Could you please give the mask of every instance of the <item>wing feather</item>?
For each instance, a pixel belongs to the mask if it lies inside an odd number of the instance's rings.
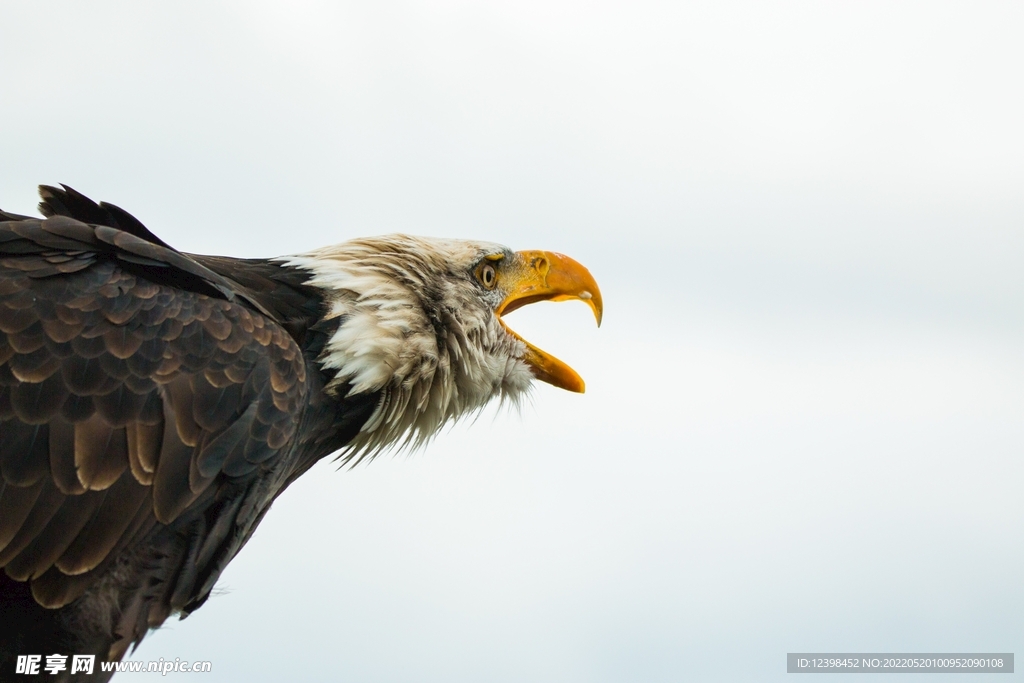
[[[40,534],[60,507],[66,498],[47,477],[41,480],[43,486],[29,513],[25,518],[12,538],[0,551],[0,566],[4,566],[15,557]]]
[[[83,493],[86,489],[78,474],[78,469],[75,462],[75,450],[76,425],[62,416],[52,419],[49,425],[49,452],[50,472],[53,481],[60,491],[68,495],[75,495]]]
[[[93,569],[105,559],[130,525],[142,505],[150,495],[148,487],[138,482],[131,474],[126,472],[111,486],[106,497],[80,533],[55,563],[58,569],[66,575],[78,575]]]
[[[60,556],[71,544],[85,526],[106,495],[106,491],[88,491],[80,495],[66,496],[43,529],[16,556],[6,563],[5,571],[11,578],[22,581],[38,577],[51,567]]]
[[[0,472],[7,483],[16,486],[29,486],[37,482],[49,473],[48,460],[48,425],[29,425],[14,419],[5,422],[0,430]]]
[[[16,486],[0,480],[0,552],[4,549],[12,540],[32,511],[46,482],[43,478],[37,483],[31,486]]]
[[[135,572],[139,589],[120,598],[117,648],[142,637],[147,625],[158,625],[172,611],[201,605],[223,567],[249,536],[266,506],[293,475],[286,460],[308,389],[305,360],[294,340],[236,284],[156,240],[134,219],[117,207],[95,205],[74,191],[46,188],[43,192],[46,220],[22,219],[0,223],[0,566],[13,579],[31,582],[32,594],[41,605],[57,609],[81,597],[117,564],[119,574]]]
[[[61,571],[56,564],[39,577],[32,580],[31,585],[32,594],[40,605],[54,610],[70,603],[81,596],[87,589],[97,581],[122,551],[141,541],[149,534],[156,524],[152,511],[151,490],[147,489],[147,493],[135,515],[112,549],[97,567],[80,574],[69,575]]]
[[[87,490],[103,490],[112,485],[128,467],[127,439],[124,428],[117,428],[108,423],[98,411],[88,419],[74,425],[74,460],[78,479]]]
[[[158,461],[153,481],[154,511],[157,519],[164,524],[172,523],[199,494],[191,488],[189,475],[194,445],[187,444],[181,437],[181,429],[175,428],[176,412],[171,401],[164,401],[165,427]]]
[[[126,427],[130,468],[135,479],[140,483],[147,486],[152,484],[153,477],[162,439],[163,427],[162,422],[157,425],[147,425],[139,422],[129,423]]]

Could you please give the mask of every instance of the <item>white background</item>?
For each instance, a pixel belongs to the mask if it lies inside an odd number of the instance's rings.
[[[62,183],[124,207],[180,250],[247,256],[279,256],[362,235],[401,231],[563,251],[586,264],[602,284],[607,314],[599,331],[581,304],[536,305],[509,317],[516,331],[571,363],[589,383],[583,397],[540,385],[520,414],[492,411],[439,437],[422,452],[383,458],[349,472],[323,462],[283,495],[203,610],[148,637],[135,658],[211,660],[216,681],[763,681],[784,679],[786,651],[1024,651],[1024,421],[1024,132],[1024,7],[1020,3],[862,2],[518,2],[480,3],[0,2],[0,207],[31,214],[36,183]]]

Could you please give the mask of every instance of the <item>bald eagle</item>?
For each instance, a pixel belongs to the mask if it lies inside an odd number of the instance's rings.
[[[603,302],[595,280],[581,264],[557,252],[512,250],[492,243],[395,235],[358,239],[299,255],[272,259],[243,259],[185,254],[169,246],[122,208],[94,202],[70,188],[42,186],[39,219],[0,211],[0,568],[0,679],[12,674],[17,654],[93,654],[102,660],[117,660],[172,614],[187,615],[204,604],[222,571],[247,542],[276,497],[319,460],[334,454],[352,464],[394,445],[422,444],[443,426],[497,398],[515,401],[535,379],[580,393],[585,385],[570,367],[510,331],[500,316],[532,302],[578,299],[589,305],[600,324]]]

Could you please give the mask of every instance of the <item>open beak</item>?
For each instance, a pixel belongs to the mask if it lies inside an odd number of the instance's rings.
[[[508,294],[499,306],[496,312],[499,317],[528,304],[540,301],[582,300],[590,306],[600,327],[603,311],[603,305],[600,291],[594,278],[586,268],[571,258],[554,252],[542,251],[520,251],[515,254],[517,262],[507,272],[508,281],[502,283],[502,287]],[[527,350],[523,360],[530,365],[536,378],[560,388],[583,394],[585,387],[584,381],[575,371],[563,362],[534,346],[506,326],[506,330],[526,345]]]

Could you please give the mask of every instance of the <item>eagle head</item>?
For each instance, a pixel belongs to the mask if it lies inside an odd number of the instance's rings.
[[[421,445],[447,423],[480,409],[493,398],[517,402],[536,379],[570,391],[584,392],[584,382],[571,367],[521,338],[504,323],[501,316],[532,302],[579,299],[590,306],[600,326],[603,306],[599,289],[589,270],[567,256],[547,251],[514,251],[501,245],[475,241],[437,239],[402,235],[392,235],[355,240],[282,259],[285,265],[305,269],[311,274],[307,283],[322,290],[328,306],[326,317],[338,324],[318,361],[332,379],[327,392],[354,394],[380,392],[377,407],[349,448],[349,455],[373,453],[393,443]]]

